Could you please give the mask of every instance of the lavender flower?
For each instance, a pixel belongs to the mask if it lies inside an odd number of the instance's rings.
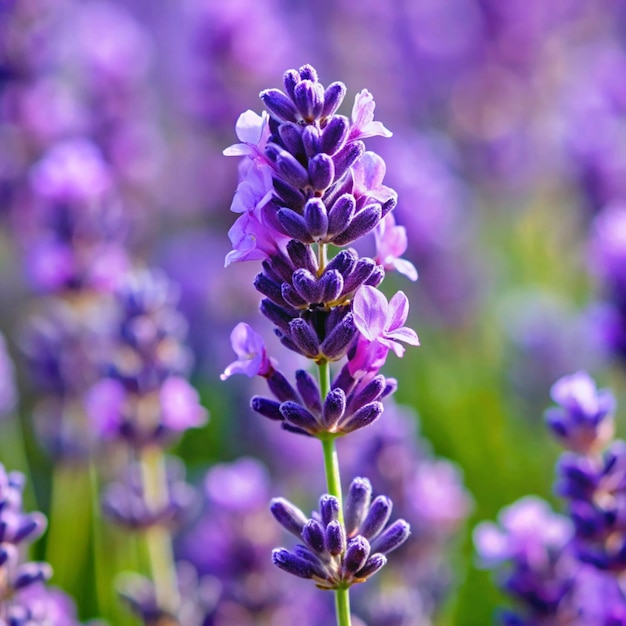
[[[386,554],[396,549],[408,539],[410,532],[409,525],[403,520],[398,520],[387,527],[392,507],[391,501],[386,496],[378,496],[372,500],[372,489],[368,479],[355,478],[350,485],[344,509],[345,522],[339,521],[339,502],[334,496],[326,495],[321,497],[319,514],[309,519],[295,506],[283,498],[276,498],[272,501],[271,510],[277,521],[287,530],[304,541],[304,545],[298,545],[293,553],[281,547],[273,551],[273,560],[275,565],[293,575],[314,580],[317,586],[323,589],[346,588],[356,583],[363,582],[383,567],[387,563]]]

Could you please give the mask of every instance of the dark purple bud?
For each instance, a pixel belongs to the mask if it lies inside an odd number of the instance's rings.
[[[342,524],[337,520],[330,521],[326,527],[325,540],[326,549],[331,555],[336,556],[344,552],[346,548],[346,539],[345,530]]]
[[[281,428],[286,431],[295,434],[302,435],[308,437],[313,437],[310,433],[300,428],[298,428],[288,423],[283,421],[281,424]]]
[[[342,276],[347,275],[354,269],[359,258],[358,255],[354,249],[348,249],[340,251],[326,266],[326,271],[335,270],[339,272]]]
[[[382,282],[385,276],[385,268],[381,265],[376,265],[368,279],[364,283],[364,284],[375,287],[379,286]]]
[[[305,269],[298,269],[293,273],[292,280],[294,288],[297,292],[306,302],[313,303],[321,302],[321,290],[316,276],[307,270]]]
[[[4,545],[0,545],[0,568],[4,566],[10,559],[17,559],[17,549],[9,544]]]
[[[345,194],[352,194],[354,190],[354,183],[351,170],[343,177],[340,179],[337,178],[337,173],[335,168],[336,182],[326,192],[323,197],[324,200],[327,207],[331,207],[338,198]]]
[[[384,408],[381,402],[373,402],[366,405],[354,413],[351,417],[343,419],[340,424],[341,431],[345,433],[349,433],[364,427],[374,422],[382,413]]]
[[[354,393],[348,400],[348,410],[353,412],[359,409],[365,405],[379,399],[384,388],[386,381],[384,375],[377,375]]]
[[[278,212],[278,220],[285,234],[304,243],[313,243],[314,239],[308,231],[308,226],[305,219],[297,213],[287,208],[281,208]]]
[[[278,131],[281,139],[286,149],[287,150],[294,155],[298,155],[304,153],[304,148],[302,140],[302,129],[299,125],[291,123],[285,123],[280,125]]]
[[[282,149],[276,160],[276,169],[287,182],[297,188],[303,188],[309,185],[309,176],[307,171],[293,155]]]
[[[301,369],[296,372],[296,385],[299,393],[306,407],[313,413],[321,413],[321,408],[320,391],[316,380],[306,371]]]
[[[272,556],[273,563],[282,570],[298,577],[308,579],[312,578],[314,572],[312,564],[308,561],[287,551],[285,548],[273,549]]]
[[[311,158],[308,165],[309,178],[314,189],[319,192],[323,192],[328,187],[332,184],[334,176],[334,163],[331,157],[325,154],[317,154]]]
[[[306,157],[311,158],[321,151],[321,143],[320,132],[318,128],[311,125],[304,128],[302,132],[302,140]]]
[[[324,527],[316,520],[310,519],[304,527],[302,533],[302,538],[312,550],[318,553],[323,553],[325,549],[325,536]]]
[[[40,562],[28,562],[18,567],[17,572],[12,584],[13,589],[16,590],[22,589],[36,582],[44,582],[48,580],[52,577],[52,568],[48,563]]]
[[[352,377],[350,373],[348,364],[345,364],[341,369],[333,381],[331,387],[334,389],[342,389],[345,394],[349,394],[353,390],[356,385],[356,380]]]
[[[398,387],[398,381],[394,378],[386,378],[385,382],[385,386],[381,395],[379,399],[383,399],[394,393]]]
[[[348,538],[354,536],[368,513],[372,492],[372,487],[370,481],[366,478],[357,477],[351,482],[344,506],[345,527]]]
[[[277,304],[281,306],[285,304],[281,291],[281,284],[272,280],[264,273],[258,273],[254,280],[254,287],[262,294]]]
[[[329,392],[325,399],[322,413],[324,426],[328,429],[334,427],[343,416],[345,410],[346,400],[346,396],[342,389],[336,388]]]
[[[277,421],[282,421],[283,419],[279,409],[280,407],[280,403],[260,396],[253,396],[250,403],[252,410],[269,419]]]
[[[346,94],[346,86],[341,82],[334,82],[327,87],[324,93],[324,105],[322,113],[322,117],[327,117],[333,115],[335,111],[339,108]]]
[[[274,117],[282,121],[293,122],[297,122],[297,111],[293,102],[281,91],[277,89],[268,89],[260,92],[260,97],[268,110]]]
[[[322,523],[325,527],[333,521],[338,520],[339,512],[339,503],[336,497],[326,494],[321,496],[319,506]]]
[[[314,67],[309,64],[305,64],[298,69],[301,80],[309,80],[313,82],[318,82],[318,76],[317,72]]]
[[[362,156],[365,151],[365,144],[359,140],[345,145],[333,158],[335,165],[335,178],[337,179],[341,178],[358,159]]]
[[[289,532],[300,538],[304,527],[308,520],[306,516],[300,509],[284,498],[279,497],[271,500],[270,505],[270,510],[279,524]]]
[[[381,217],[385,217],[388,213],[396,207],[397,203],[397,195],[394,191],[394,195],[382,204],[381,213]]]
[[[317,259],[311,247],[295,240],[291,240],[287,245],[287,252],[294,266],[294,267],[307,269],[311,273],[315,274],[318,268]],[[291,280],[291,275],[288,279]]]
[[[351,194],[344,194],[335,201],[328,213],[328,237],[334,237],[341,233],[347,228],[355,214],[356,202],[354,198]]]
[[[273,369],[269,376],[266,378],[269,389],[280,402],[284,402],[288,400],[296,401],[299,399],[296,391],[285,377],[280,371]]]
[[[356,338],[358,331],[354,322],[352,313],[348,313],[330,332],[320,346],[320,352],[330,360],[336,360],[342,357],[349,349]]]
[[[268,299],[262,299],[260,306],[261,313],[275,325],[286,333],[289,333],[289,323],[298,313],[296,309],[290,310],[280,306]]]
[[[344,284],[343,277],[338,271],[326,269],[318,281],[318,285],[321,292],[321,302],[328,303],[334,302],[342,293]]]
[[[41,513],[37,512],[21,517],[19,525],[10,539],[11,543],[17,544],[24,540],[28,539],[32,542],[40,536],[44,532],[47,525],[47,518]]]
[[[325,206],[322,200],[318,198],[311,198],[306,204],[304,210],[304,218],[308,232],[314,240],[319,240],[326,236],[328,225],[328,217]]]
[[[365,579],[371,576],[385,566],[387,562],[387,558],[382,554],[376,553],[371,556],[360,570],[355,573],[355,578],[360,579]]]
[[[295,308],[300,308],[305,307],[308,303],[308,301],[302,298],[296,291],[292,286],[287,283],[283,283],[281,287],[281,293],[282,297],[287,304]]]
[[[294,102],[303,119],[308,122],[311,122],[318,117],[322,113],[324,102],[324,91],[323,87],[320,83],[309,80],[303,80],[294,87]]]
[[[366,517],[360,526],[359,534],[369,540],[371,540],[377,536],[386,525],[392,512],[392,502],[388,497],[381,495],[375,498],[372,502]]]
[[[323,579],[327,579],[328,575],[320,558],[306,546],[299,544],[294,547],[294,554],[299,557],[310,563],[313,569],[313,574]]]
[[[277,254],[268,259],[263,262],[263,266],[266,272],[270,269],[277,278],[277,282],[290,282],[294,267],[290,262],[290,260],[281,255]]]
[[[301,210],[304,206],[306,199],[303,193],[298,189],[292,185],[289,184],[280,178],[276,176],[273,178],[274,190],[284,204],[296,210]]]
[[[294,69],[286,71],[283,77],[283,82],[286,92],[290,98],[293,98],[294,91],[295,87],[301,80],[299,72]]]
[[[386,554],[398,548],[407,540],[410,535],[410,526],[405,520],[399,519],[391,525],[371,543],[372,552]]]
[[[381,219],[381,205],[378,203],[373,203],[365,207],[355,215],[346,229],[337,236],[333,238],[334,245],[346,245],[358,239],[372,231]]]
[[[330,120],[322,132],[320,149],[324,153],[330,155],[336,154],[344,145],[348,136],[350,124],[348,119],[343,116],[336,116]]]
[[[295,426],[307,432],[315,432],[319,430],[319,425],[315,417],[305,408],[296,402],[289,401],[281,404],[280,411],[284,419]]]
[[[342,569],[345,576],[351,576],[364,567],[370,554],[370,544],[366,539],[360,536],[357,536],[349,541],[343,561]]]

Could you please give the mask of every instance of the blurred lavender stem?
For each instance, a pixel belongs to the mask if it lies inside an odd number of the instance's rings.
[[[332,434],[326,434],[321,440],[323,448],[325,470],[327,482],[327,490],[328,494],[336,497],[339,503],[338,519],[343,525],[343,502],[338,457],[335,442],[336,436]],[[335,602],[337,622],[338,626],[351,626],[349,588],[335,590]],[[322,400],[327,397],[330,390],[330,367],[328,361],[318,363],[321,395]],[[325,253],[325,246],[320,245],[320,250],[324,249],[320,254],[320,262]]]
[[[160,524],[155,524],[146,529],[146,540],[155,592],[158,606],[162,609],[175,614],[180,603],[171,534],[168,528]],[[141,466],[144,490],[144,497],[148,507],[157,510],[167,504],[168,492],[168,487],[165,462],[165,457],[161,448],[155,445],[144,447],[141,453]]]

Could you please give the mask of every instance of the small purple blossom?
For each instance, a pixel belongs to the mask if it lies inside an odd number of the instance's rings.
[[[373,231],[376,245],[376,256],[374,260],[381,265],[387,270],[395,270],[408,278],[412,281],[416,281],[418,277],[417,271],[413,263],[405,259],[399,258],[406,252],[408,245],[407,236],[405,227],[396,225],[394,215],[389,212]]]
[[[359,338],[355,354],[350,358],[349,367],[352,375],[359,371],[376,371],[383,365],[389,350],[393,350],[397,357],[402,357],[404,353],[404,348],[399,342],[401,341],[410,345],[419,346],[419,340],[415,331],[403,326],[408,316],[409,305],[406,295],[401,291],[396,293],[389,302],[381,292],[372,287],[365,285],[355,295],[353,306],[354,322],[361,335]]]
[[[266,377],[273,369],[272,361],[268,356],[263,338],[257,333],[246,323],[240,323],[236,325],[231,334],[231,345],[238,357],[238,360],[230,364],[220,376],[221,380],[225,380],[234,374],[246,374],[249,378],[257,375]]]
[[[377,136],[391,137],[392,133],[380,122],[374,121],[374,117],[375,103],[372,95],[366,88],[356,95],[354,105],[352,111],[352,120],[351,139],[360,139]]]

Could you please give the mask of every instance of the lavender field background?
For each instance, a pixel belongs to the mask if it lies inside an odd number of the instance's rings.
[[[354,590],[354,618],[369,626],[481,625],[495,623],[498,607],[511,604],[478,561],[471,530],[522,496],[534,494],[565,510],[553,487],[558,450],[543,421],[553,383],[560,377],[584,369],[617,397],[616,430],[624,433],[626,325],[626,3],[618,0],[407,0],[396,1],[212,0],[0,0],[0,328],[7,346],[0,362],[0,463],[25,474],[24,509],[47,515],[47,531],[31,548],[33,560],[49,562],[55,572],[49,584],[74,597],[76,612],[59,600],[57,625],[166,623],[134,618],[129,607],[151,603],[140,579],[119,576],[123,571],[147,575],[149,558],[142,537],[149,530],[130,461],[146,436],[157,439],[179,462],[167,472],[172,491],[158,512],[175,531],[174,552],[185,564],[179,582],[189,603],[188,625],[233,626],[330,623],[324,594],[272,567],[270,550],[286,541],[268,513],[268,499],[285,494],[310,512],[325,487],[319,443],[285,432],[249,409],[249,397],[260,391],[257,379],[219,377],[234,358],[229,337],[234,325],[245,320],[269,338],[272,327],[257,314],[260,297],[251,286],[260,266],[255,260],[224,266],[234,214],[229,210],[237,183],[237,160],[221,155],[236,140],[235,124],[242,111],[261,111],[260,90],[281,86],[284,70],[314,64],[324,84],[343,80],[349,91],[341,112],[349,117],[354,93],[367,88],[376,100],[376,116],[394,135],[368,140],[386,162],[385,183],[399,192],[394,220],[405,228],[409,246],[403,256],[417,267],[418,281],[389,271],[383,291],[404,290],[411,304],[409,323],[422,344],[386,366],[399,388],[378,422],[338,444],[347,477],[366,472],[412,525],[413,537],[373,592]],[[157,394],[169,411],[162,432],[124,432],[121,447],[112,405],[127,402],[132,376],[141,381],[131,393]],[[150,346],[154,370],[137,372],[136,346]],[[275,341],[271,351],[282,363],[300,367],[298,357]],[[153,386],[153,377],[169,380],[168,388]]]

